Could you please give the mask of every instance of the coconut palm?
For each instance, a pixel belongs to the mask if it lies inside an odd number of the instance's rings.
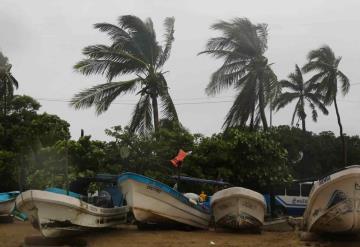
[[[305,122],[307,114],[305,112],[305,106],[307,102],[312,110],[312,117],[313,121],[317,121],[318,114],[316,108],[318,108],[326,115],[329,113],[325,106],[322,102],[323,98],[322,94],[316,91],[315,85],[310,81],[304,82],[303,78],[302,73],[298,65],[295,65],[295,72],[288,76],[289,80],[281,80],[280,83],[281,87],[290,90],[290,93],[289,91],[281,93],[275,102],[276,108],[278,110],[284,107],[296,99],[297,101],[294,112],[292,116],[291,124],[292,126],[296,115],[302,122],[302,127],[303,131],[306,131],[306,122]]]
[[[237,92],[235,100],[226,117],[223,127],[244,126],[250,118],[250,126],[253,127],[261,120],[264,129],[268,128],[265,112],[265,108],[269,102],[270,93],[274,83],[276,83],[276,76],[272,70],[268,61],[264,54],[267,49],[267,40],[268,32],[266,24],[252,24],[247,18],[236,18],[229,22],[220,21],[211,26],[212,29],[219,31],[223,34],[219,37],[211,38],[207,43],[206,50],[199,54],[208,54],[216,58],[220,58],[224,60],[223,65],[212,74],[210,81],[206,89],[207,95],[216,95],[222,90],[233,86]]]
[[[4,116],[6,116],[8,108],[8,103],[11,99],[13,97],[14,89],[19,87],[18,86],[18,82],[14,77],[11,72],[12,65],[8,63],[8,58],[6,57],[0,52],[0,97],[1,102],[0,102],[3,117]]]
[[[348,92],[350,87],[350,83],[348,78],[343,72],[339,70],[339,64],[341,60],[341,57],[336,57],[333,51],[329,46],[326,45],[318,49],[310,51],[307,57],[309,61],[302,68],[304,72],[317,72],[310,80],[316,83],[318,92],[324,95],[324,104],[329,105],[334,104],[342,142],[343,156],[344,166],[347,162],[347,156],[345,142],[341,120],[336,97],[338,92],[338,79],[341,84],[341,91],[345,96]]]
[[[130,126],[131,132],[147,133],[155,128],[156,133],[159,127],[159,112],[158,99],[160,100],[162,113],[165,118],[178,123],[178,118],[176,110],[172,100],[169,94],[167,82],[164,76],[163,66],[169,57],[174,37],[174,18],[166,18],[164,24],[165,30],[163,47],[158,43],[152,21],[150,18],[144,21],[135,16],[126,15],[118,17],[118,25],[106,23],[101,23],[95,24],[95,28],[108,34],[112,42],[111,45],[93,45],[83,48],[83,54],[88,57],[77,63],[74,68],[85,75],[96,74],[105,75],[108,82],[84,90],[76,94],[71,101],[71,105],[77,109],[90,107],[95,105],[97,115],[105,112],[116,98],[122,95],[136,92],[139,96],[139,100],[134,109]],[[119,76],[130,74],[135,75],[133,79],[121,81],[114,80]]]

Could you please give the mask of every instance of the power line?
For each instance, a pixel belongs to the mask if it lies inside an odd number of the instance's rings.
[[[229,103],[233,102],[233,100],[227,100],[211,101],[207,100],[209,101],[201,101],[195,102],[197,101],[182,102],[174,103],[174,105],[195,105],[210,104]],[[34,98],[37,100],[42,101],[53,102],[70,103],[71,101],[66,99],[46,98]],[[128,102],[122,101],[124,102],[116,101],[118,102],[114,102],[111,104],[120,105],[129,105],[133,106],[137,104],[134,102]],[[350,103],[360,103],[360,101],[352,100],[345,100],[339,99],[338,101]],[[207,98],[195,98],[198,99],[209,99]]]
[[[193,105],[208,104],[227,103],[234,102],[231,100],[223,100],[221,101],[209,101],[191,102],[186,102],[174,103],[174,105]],[[41,101],[56,102],[69,103],[72,101],[64,99],[45,98],[34,98],[37,100]],[[122,105],[136,105],[136,103],[124,102],[114,102],[111,104]],[[201,99],[200,97],[199,99]],[[202,99],[204,99],[203,97]]]

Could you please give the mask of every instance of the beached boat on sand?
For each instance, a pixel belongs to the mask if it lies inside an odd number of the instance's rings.
[[[193,227],[207,229],[209,225],[210,217],[210,209],[185,196],[172,188],[158,181],[138,174],[128,172],[119,176],[118,181],[118,185],[120,190],[124,196],[126,203],[131,209],[134,217],[137,222],[141,224],[154,224],[165,225],[184,224]]]
[[[109,227],[120,224],[126,223],[128,207],[116,204],[114,198],[111,194],[116,193],[117,189],[112,189],[115,187],[109,187],[102,190],[92,203],[86,202],[82,195],[71,192],[69,194],[65,191],[60,189],[50,189],[50,191],[32,190],[25,191],[18,196],[16,200],[16,205],[17,209],[26,213],[34,227],[39,230],[44,237],[60,237],[68,235],[72,235],[81,233],[85,231],[95,230],[101,228]]]
[[[238,229],[254,229],[258,228],[262,226],[264,222],[264,215],[266,211],[266,203],[263,195],[251,190],[245,188],[239,187],[232,187],[217,192],[213,195],[210,202],[212,209],[216,226],[220,227]]]
[[[16,197],[20,192],[18,191],[13,191],[11,192],[6,192],[0,193],[0,216],[10,216],[14,209],[15,205],[15,201]]]
[[[309,196],[309,201],[304,216],[304,226],[307,231],[317,233],[360,233],[360,166],[356,165],[343,168],[343,169],[325,177],[315,182]]]

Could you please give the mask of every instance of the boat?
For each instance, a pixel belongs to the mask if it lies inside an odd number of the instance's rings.
[[[266,210],[266,203],[263,195],[252,190],[240,187],[229,187],[231,188],[224,189],[217,192],[212,196],[210,204],[213,212],[215,226],[218,227],[236,229],[259,229],[263,225],[264,221],[264,217]]]
[[[120,175],[118,179],[118,186],[124,197],[125,204],[129,206],[136,223],[140,226],[145,225],[150,225],[154,224],[164,226],[184,225],[202,229],[208,229],[211,215],[210,214],[210,208],[203,204],[199,203],[191,198],[187,197],[181,193],[165,184],[151,178],[134,173],[128,172]]]
[[[15,207],[15,200],[17,196],[20,192],[18,191],[12,191],[10,192],[6,192],[0,193],[0,216],[10,216],[12,213]]]
[[[304,214],[304,227],[306,231],[316,233],[360,233],[360,165],[355,165],[346,167],[322,178],[315,182],[309,196],[309,201]]]
[[[45,238],[54,238],[77,234],[98,229],[115,226],[116,225],[126,223],[128,211],[128,207],[122,205],[121,195],[117,189],[113,184],[117,182],[115,177],[99,176],[92,178],[84,178],[77,180],[70,185],[70,191],[66,191],[58,188],[50,188],[46,190],[29,190],[22,193],[16,198],[16,206],[18,210],[26,213],[34,228],[38,229]],[[87,189],[92,182],[100,182],[106,184],[102,190],[95,196],[87,197]]]
[[[308,197],[311,189],[314,182],[312,179],[301,180],[303,181],[295,180],[292,182],[285,185],[287,186],[278,186],[274,187],[275,201],[274,209],[271,209],[270,197],[269,193],[264,194],[265,199],[267,204],[268,214],[273,213],[276,217],[280,217],[289,216],[298,217],[303,216],[305,210],[308,202]]]

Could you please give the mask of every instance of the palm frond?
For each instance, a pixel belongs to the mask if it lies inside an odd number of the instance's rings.
[[[94,105],[96,108],[96,113],[100,114],[107,110],[110,105],[119,95],[128,93],[136,91],[136,85],[139,80],[138,78],[132,80],[119,82],[112,82],[98,85],[88,89],[86,89],[74,95],[69,104],[75,108],[75,109],[79,109],[88,108]]]
[[[159,67],[163,66],[169,57],[172,46],[172,44],[174,40],[174,28],[175,18],[173,17],[167,17],[164,22],[164,26],[165,30],[164,37],[165,40],[163,48],[161,53],[158,59],[157,66]]]
[[[282,80],[279,82],[282,88],[288,88],[294,91],[299,91],[299,86],[291,81],[286,80]]]
[[[122,41],[127,41],[131,38],[129,34],[123,29],[115,25],[107,23],[96,23],[98,24],[94,24],[94,28],[95,28],[102,32],[106,32],[110,37],[113,41],[117,42]]]
[[[299,97],[299,93],[297,92],[284,92],[275,100],[274,104],[276,107],[276,109],[277,111],[282,108],[289,104],[291,102],[295,99]]]
[[[215,95],[220,92],[224,89],[228,88],[231,86],[236,84],[237,88],[238,87],[243,83],[246,78],[246,74],[245,76],[246,71],[245,66],[244,68],[242,64],[234,64],[230,65],[224,65],[212,74],[210,81],[205,90],[208,95]]]
[[[248,120],[250,116],[254,110],[258,100],[256,91],[257,87],[256,83],[254,83],[255,78],[251,78],[249,73],[248,81],[249,82],[245,83],[243,88],[236,97],[232,106],[226,116],[223,126],[226,129],[230,127],[239,126],[244,126]]]
[[[309,102],[310,107],[312,110],[312,118],[314,122],[317,122],[317,118],[318,116],[315,106],[312,102]]]
[[[314,92],[316,93],[308,93],[306,94],[306,98],[308,99],[310,103],[312,103],[320,109],[324,115],[328,115],[329,112],[328,111],[325,105],[322,101],[324,98],[321,94]]]
[[[295,106],[291,121],[291,125],[293,126],[296,114],[297,115],[298,114],[300,102],[300,99],[299,99]]]
[[[343,95],[345,95],[349,92],[350,86],[350,81],[346,75],[342,72],[341,71],[337,71],[337,74],[341,83],[341,87]]]
[[[135,108],[133,112],[133,116],[129,126],[129,130],[134,133],[136,132],[145,135],[150,132],[153,128],[152,119],[152,111],[151,98],[149,94],[143,94],[140,99]]]

